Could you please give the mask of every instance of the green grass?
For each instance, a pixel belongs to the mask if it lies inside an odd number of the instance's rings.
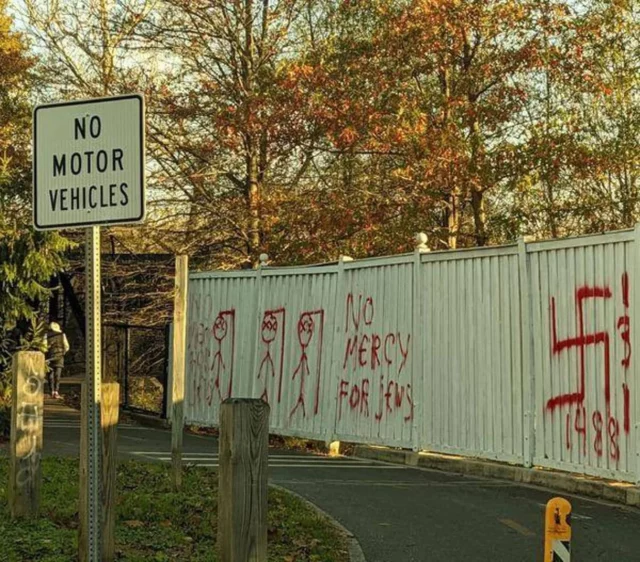
[[[154,465],[132,462],[119,464],[117,478],[118,490],[116,542],[117,559],[135,562],[151,561],[156,562],[172,561],[213,562],[219,560],[216,553],[217,503],[217,473],[205,468],[185,467],[183,493],[172,492],[168,465]],[[0,560],[11,562],[68,562],[77,559],[78,491],[78,460],[47,458],[42,462],[43,480],[40,519],[33,521],[11,521],[7,502],[7,459],[0,459]],[[296,498],[278,490],[270,490],[268,519],[269,561],[286,562],[346,562],[348,558],[345,538],[333,526]]]

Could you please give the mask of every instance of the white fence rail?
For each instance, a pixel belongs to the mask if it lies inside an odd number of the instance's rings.
[[[639,477],[636,419],[639,401],[632,374],[638,335],[630,328],[640,303],[632,287],[638,275],[639,229],[596,236],[481,249],[411,254],[303,268],[266,268],[245,272],[191,274],[189,285],[186,422],[216,426],[220,402],[229,396],[261,397],[271,403],[271,426],[274,433],[327,440],[343,440],[429,450],[579,472],[636,482]]]

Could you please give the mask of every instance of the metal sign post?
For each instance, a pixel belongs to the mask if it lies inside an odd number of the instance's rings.
[[[87,476],[85,538],[88,543],[86,549],[88,562],[101,562],[101,529],[100,520],[101,506],[100,495],[101,455],[100,408],[101,386],[101,313],[100,272],[100,227],[92,226],[85,230],[86,279],[86,371],[84,388],[86,409],[85,424],[81,431],[86,431],[86,440],[87,450],[83,456],[86,463],[86,472]]]
[[[41,230],[81,227],[86,228],[86,370],[83,388],[80,460],[80,490],[79,555],[81,562],[102,562],[102,501],[101,440],[101,342],[100,225],[138,223],[143,221],[145,213],[145,163],[144,102],[142,95],[134,95],[42,105],[35,108],[33,136],[34,145],[33,176],[34,195],[33,216],[35,228]]]

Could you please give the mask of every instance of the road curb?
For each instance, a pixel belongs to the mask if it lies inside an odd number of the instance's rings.
[[[563,492],[597,498],[611,502],[640,508],[640,488],[629,483],[609,481],[585,475],[573,474],[542,468],[531,468],[477,459],[456,457],[431,453],[416,453],[412,451],[357,445],[354,450],[353,456],[364,459],[380,461],[420,468],[498,479],[547,488]]]
[[[350,531],[328,513],[320,508],[316,505],[299,494],[293,491],[278,485],[269,483],[269,486],[273,488],[289,494],[297,498],[306,505],[328,520],[334,526],[344,533],[347,539],[348,545],[349,562],[367,562],[359,542],[352,532]]]
[[[158,429],[170,429],[170,424],[168,420],[157,417],[136,412],[132,412],[128,410],[121,411],[122,416],[132,420],[140,425],[148,427],[152,427]]]

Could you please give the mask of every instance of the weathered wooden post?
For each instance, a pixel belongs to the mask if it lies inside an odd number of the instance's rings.
[[[87,409],[88,405],[87,388],[86,382],[81,383],[81,425],[79,455],[79,503],[78,540],[79,562],[86,562],[89,560],[88,517],[88,493],[87,489],[89,477],[88,472],[88,432],[86,428],[87,424]]]
[[[102,385],[101,417],[103,458],[102,465],[102,562],[112,562],[115,558],[116,495],[117,453],[117,427],[119,415],[119,399],[120,387],[118,383],[109,382]]]
[[[269,405],[260,399],[231,398],[222,402],[220,415],[219,464],[218,540],[222,562],[267,562],[267,500]]]
[[[172,413],[171,417],[172,429],[172,467],[173,483],[176,490],[180,490],[182,483],[182,453],[184,414],[184,389],[186,337],[188,274],[188,256],[176,256],[176,269],[174,303],[173,341],[172,352]]]
[[[125,408],[129,406],[129,385],[130,363],[131,359],[130,352],[131,346],[130,333],[130,329],[129,325],[125,325],[124,358],[124,399],[123,399]]]
[[[8,497],[12,517],[37,517],[39,508],[39,498],[42,475],[40,462],[42,452],[45,361],[43,353],[35,351],[21,351],[14,354],[12,366],[13,388],[10,441],[10,460]]]

